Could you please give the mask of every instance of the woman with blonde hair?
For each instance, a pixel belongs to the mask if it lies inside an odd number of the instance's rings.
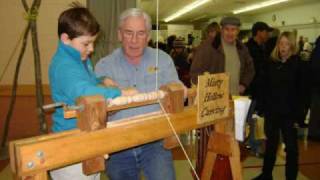
[[[265,96],[265,132],[267,137],[266,144],[266,148],[262,172],[259,176],[254,179],[259,180],[271,180],[273,168],[275,164],[277,151],[280,139],[280,132],[282,137],[285,146],[286,158],[286,168],[285,174],[287,180],[294,180],[297,178],[298,168],[298,155],[297,134],[297,130],[294,125],[299,107],[298,103],[299,83],[300,70],[299,67],[299,56],[296,55],[296,46],[295,35],[291,32],[283,32],[279,37],[266,68],[267,69],[265,79],[266,92]]]

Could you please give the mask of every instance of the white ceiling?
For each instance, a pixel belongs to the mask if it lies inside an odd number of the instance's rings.
[[[198,21],[206,21],[212,18],[219,16],[227,15],[231,15],[233,10],[257,3],[262,2],[262,0],[211,0],[211,1],[176,19],[169,22],[172,23],[190,23]],[[183,7],[195,1],[196,0],[159,0],[159,20],[163,22],[163,19],[171,15]],[[290,1],[282,3],[276,5],[245,13],[239,14],[236,16],[242,17],[249,16],[253,14],[257,14],[266,12],[275,11],[284,8],[306,4],[319,1],[320,0],[290,0]],[[150,14],[154,22],[156,16],[157,6],[157,0],[138,0],[138,7],[143,9]]]

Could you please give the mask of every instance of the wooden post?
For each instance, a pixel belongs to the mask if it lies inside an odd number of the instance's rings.
[[[242,168],[240,158],[240,150],[238,142],[237,142],[234,137],[231,142],[231,144],[232,156],[229,157],[229,161],[230,163],[232,176],[234,180],[241,180],[243,179],[242,174]]]
[[[165,97],[163,98],[161,102],[167,114],[168,113],[178,113],[183,111],[184,107],[184,88],[182,84],[178,83],[172,83],[161,87],[160,89],[165,91],[167,93]],[[164,148],[167,149],[172,149],[178,146],[179,146],[179,144],[177,139],[174,135],[164,139],[163,144]]]
[[[106,119],[107,115],[105,107],[106,107],[106,102],[103,96],[100,96],[96,95],[98,96],[80,97],[77,101],[77,106],[81,108],[77,110],[77,112],[78,126],[80,130],[85,131],[93,131],[105,128],[106,126]],[[105,169],[105,160],[103,156],[100,156],[96,157],[91,158],[93,159],[86,160],[82,162],[83,172],[84,174],[88,175],[99,172],[100,171],[104,171]],[[96,148],[94,147],[89,147],[92,148]]]
[[[211,133],[208,144],[207,153],[205,161],[203,170],[201,174],[201,180],[210,180],[212,177],[212,171],[214,167],[217,155],[220,154],[228,157],[230,163],[232,178],[234,180],[242,180],[242,169],[240,159],[240,151],[238,143],[234,136],[234,122],[233,118],[227,119],[229,120],[221,121],[217,122],[214,126],[214,132]],[[226,169],[227,172],[230,169]]]
[[[166,96],[161,100],[162,105],[163,105],[166,112],[167,113],[178,113],[183,111],[184,107],[184,88],[182,84],[178,83],[171,83],[161,87],[160,89],[166,92]]]
[[[38,173],[34,175],[26,176],[21,178],[21,180],[48,180],[48,175],[46,171],[44,171],[39,173]]]

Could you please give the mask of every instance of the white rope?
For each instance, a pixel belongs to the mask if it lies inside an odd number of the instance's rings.
[[[159,56],[159,49],[158,45],[159,35],[159,31],[158,27],[159,21],[159,0],[157,0],[156,3],[157,3],[156,10],[156,65],[155,69],[156,73],[156,90],[158,90],[158,76],[159,66],[158,68],[159,62],[158,64]]]
[[[160,98],[158,98],[158,103],[159,103],[161,108],[164,113],[167,120],[174,134],[177,139],[180,146],[193,172],[197,180],[201,180],[200,179],[185,149],[172,123],[170,118],[164,108],[161,102],[160,103]],[[159,49],[158,45],[159,35],[159,28],[158,30],[159,24],[159,0],[157,0],[156,13],[156,51],[156,90],[158,90],[158,76],[159,66],[158,68],[159,62]]]
[[[197,180],[201,180],[200,179],[191,161],[191,160],[188,155],[179,137],[179,136],[176,131],[175,128],[174,128],[169,116],[168,113],[166,113],[164,108],[162,104],[161,104],[159,100],[159,103],[161,107],[161,109],[165,112],[164,114],[174,134],[177,139],[180,146],[185,156],[186,157],[189,164],[192,169],[193,172]]]

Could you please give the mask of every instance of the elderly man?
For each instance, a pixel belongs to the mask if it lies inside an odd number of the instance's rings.
[[[120,15],[118,31],[118,38],[123,47],[117,49],[111,54],[100,60],[96,66],[95,70],[97,75],[102,77],[104,76],[114,80],[121,87],[134,87],[140,92],[147,92],[156,90],[160,86],[172,82],[180,82],[172,60],[168,54],[160,50],[158,52],[158,62],[156,62],[157,56],[157,51],[147,46],[150,37],[151,25],[150,17],[140,9],[133,8],[125,11]],[[171,152],[163,148],[163,141],[154,142],[112,154],[108,160],[107,175],[113,180],[139,180],[141,169],[146,179],[155,180],[171,180],[175,178],[172,156]],[[133,108],[119,111],[111,117],[111,121],[160,110],[160,105],[149,105],[143,107]]]
[[[241,24],[239,19],[235,17],[225,17],[220,21],[221,29],[221,36],[216,36],[216,37],[211,46],[207,46],[206,48],[198,49],[195,55],[195,59],[191,67],[191,77],[193,83],[197,83],[197,77],[205,72],[214,73],[220,73],[225,72],[230,75],[230,91],[232,95],[242,94],[249,85],[254,75],[254,68],[252,60],[247,48],[238,40],[237,41],[237,36],[240,30],[239,28]]]
[[[197,49],[195,55],[194,60],[192,64],[190,73],[192,82],[196,84],[198,76],[205,72],[214,73],[220,73],[227,72],[230,76],[230,93],[233,95],[243,94],[245,90],[249,85],[254,75],[254,68],[253,64],[252,59],[245,45],[236,39],[239,32],[240,22],[239,18],[231,17],[225,17],[220,21],[221,29],[221,35],[216,36],[212,43]],[[212,128],[208,127],[205,131],[205,129],[200,130],[200,141],[205,141],[205,142],[198,143],[204,145],[198,148],[206,149],[207,145],[207,140],[205,140],[209,138],[204,138]],[[197,169],[198,173],[201,173],[203,164],[199,163],[205,160],[198,159],[197,165]],[[203,155],[198,154],[199,157],[205,157],[206,151],[201,151],[205,153]]]

